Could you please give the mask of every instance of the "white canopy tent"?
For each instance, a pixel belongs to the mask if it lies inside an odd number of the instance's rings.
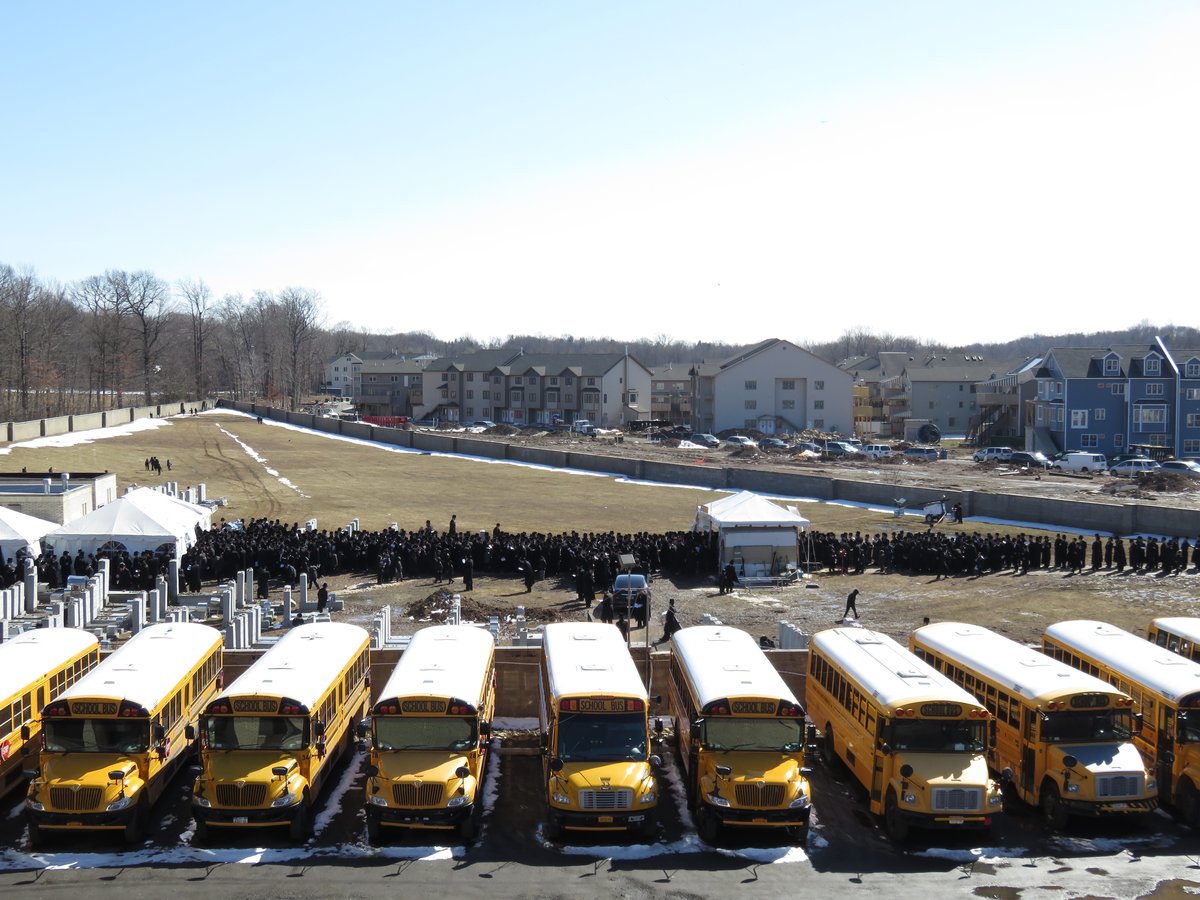
[[[189,521],[181,510],[148,511],[135,500],[122,496],[89,514],[47,534],[44,541],[52,546],[56,554],[67,552],[73,555],[82,550],[85,555],[105,550],[125,550],[132,554],[148,551],[155,552],[166,546],[173,547],[172,556],[178,557],[196,542],[196,520]]]
[[[24,547],[35,557],[41,553],[41,537],[58,527],[57,523],[35,517],[4,507],[0,507],[0,552],[6,560],[11,558],[15,561],[17,552]]]
[[[140,487],[127,490],[122,498],[130,501],[153,516],[178,521],[194,530],[197,525],[205,531],[210,529],[212,512],[209,508],[191,503],[151,488]]]
[[[811,523],[794,509],[787,509],[759,495],[746,491],[697,507],[693,529],[716,531],[719,537],[719,566],[723,568],[732,561],[741,580],[773,579],[797,572],[801,566],[800,539]]]

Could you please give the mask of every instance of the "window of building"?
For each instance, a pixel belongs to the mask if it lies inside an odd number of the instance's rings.
[[[566,402],[568,403],[572,403],[574,398],[572,393],[568,393],[567,395],[566,393]]]
[[[814,383],[814,390],[824,390],[825,386],[825,382],[822,380],[815,380]]]
[[[930,409],[934,409],[935,407],[935,402],[933,401],[929,401],[928,404],[928,408]]]
[[[1099,445],[1099,436],[1095,434],[1083,434],[1080,438],[1082,448],[1087,449],[1096,449]]]
[[[549,379],[549,384],[556,387],[559,383],[559,378],[556,376],[551,376]]]
[[[485,400],[491,399],[491,394],[490,390],[483,390],[481,393],[481,398]]]
[[[1113,383],[1111,386],[1111,394],[1118,396],[1124,396],[1126,392],[1124,383]]]
[[[1134,425],[1143,427],[1148,425],[1159,426],[1165,425],[1167,418],[1167,410],[1165,406],[1153,405],[1134,405]]]
[[[472,389],[467,389],[465,392],[465,399],[473,399],[474,394]]]
[[[1200,361],[1189,361],[1185,367],[1185,377],[1190,378],[1200,378]]]
[[[1065,417],[1065,408],[1060,406],[1055,408],[1055,418],[1056,424],[1061,425],[1064,423]]]
[[[1150,383],[1145,386],[1146,388],[1146,396],[1163,396],[1164,392],[1164,385],[1161,383]]]
[[[1119,449],[1125,447],[1125,435],[1122,433],[1118,433],[1113,436],[1113,447]]]
[[[1106,420],[1106,409],[1102,408],[1097,408],[1093,410],[1093,419],[1098,422]]]
[[[823,418],[817,418],[813,420],[813,429],[823,430],[825,426],[825,422]]]
[[[593,377],[588,377],[586,380],[586,386],[596,386],[596,379]]]
[[[756,409],[757,404],[756,400],[750,399],[744,400],[744,408],[749,410]]]
[[[495,375],[492,379],[492,383],[497,385],[501,384],[501,376]]]
[[[469,382],[473,382],[475,373],[471,372],[467,372],[465,376],[465,380]]]
[[[744,428],[747,430],[754,430],[757,426],[757,419],[752,418],[744,419]]]
[[[1200,400],[1200,388],[1188,388],[1186,391],[1185,396],[1187,400]]]
[[[513,385],[520,385],[523,383],[522,376],[513,376]]]
[[[1111,356],[1104,359],[1104,373],[1106,376],[1111,375],[1119,374],[1119,358]]]
[[[745,390],[757,390],[757,380],[748,380],[744,382]]]
[[[948,427],[952,427],[956,426],[956,417],[948,417],[947,422]]]
[[[1186,423],[1188,428],[1200,427],[1200,413],[1188,413],[1186,416]]]
[[[791,410],[795,408],[795,401],[790,399],[786,399],[781,402],[782,409]]]
[[[824,400],[814,400],[813,405],[813,410],[824,410]]]
[[[1184,453],[1189,454],[1195,454],[1200,453],[1200,439],[1184,439],[1182,448]]]
[[[1161,359],[1156,356],[1150,356],[1145,359],[1145,371],[1147,375],[1159,375],[1161,372]]]
[[[787,379],[781,381],[781,390],[795,390],[795,380]]]

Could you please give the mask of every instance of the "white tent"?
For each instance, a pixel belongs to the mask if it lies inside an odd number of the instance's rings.
[[[16,559],[17,552],[22,548],[28,549],[35,557],[41,553],[40,539],[47,533],[58,527],[56,523],[37,518],[5,507],[0,507],[0,551],[5,559]]]
[[[137,502],[122,497],[103,506],[91,513],[45,535],[44,542],[53,546],[56,554],[67,552],[73,555],[81,550],[86,554],[95,553],[102,549],[125,550],[133,554],[148,550],[153,552],[166,545],[174,547],[173,556],[178,556],[196,543],[195,522],[186,522],[180,513],[152,513],[139,506]]]
[[[210,530],[212,511],[206,507],[193,504],[151,488],[140,487],[127,490],[122,499],[128,500],[156,518],[178,522],[194,531],[197,525],[203,530]]]
[[[812,523],[793,509],[786,509],[760,495],[743,491],[697,508],[693,529],[716,531],[719,537],[719,564],[721,568],[732,561],[741,580],[777,578],[798,570],[800,566],[800,535]]]

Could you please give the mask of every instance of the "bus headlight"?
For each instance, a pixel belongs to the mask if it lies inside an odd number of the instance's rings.
[[[641,796],[640,803],[647,804],[655,803],[657,799],[656,791],[650,790]]]
[[[193,795],[193,803],[198,806],[205,808],[211,807],[211,802],[207,797],[200,795]]]
[[[387,806],[387,800],[385,796],[379,794],[370,796],[370,803],[377,806]]]
[[[447,804],[448,808],[454,808],[463,805],[467,800],[466,796],[457,795],[450,798]]]
[[[915,804],[917,801],[917,797],[915,793],[905,793],[902,798],[904,803],[909,804]]]
[[[286,792],[272,801],[271,806],[275,808],[283,807],[293,805],[299,801],[300,797],[299,793]]]
[[[1068,793],[1078,793],[1080,790],[1080,784],[1077,782],[1072,782],[1067,784],[1066,789]]]
[[[810,801],[807,793],[805,789],[801,787],[796,797],[789,803],[789,808],[804,808],[808,806]]]
[[[106,810],[110,812],[124,809],[134,802],[134,798],[131,796],[123,796],[118,798],[118,799],[107,805]]]
[[[560,792],[554,792],[552,796],[553,801],[558,804],[568,806],[572,804],[569,796]]]
[[[730,803],[729,800],[715,793],[709,793],[707,799],[714,805],[720,807],[729,807]]]
[[[1157,783],[1155,779],[1148,779],[1146,784],[1146,788],[1147,792],[1157,792]]]
[[[994,793],[989,796],[988,800],[989,806],[996,807],[1002,806],[1003,802],[1003,795],[1000,793]]]
[[[27,798],[26,803],[27,808],[33,811],[40,812],[44,811],[45,808],[43,803]]]

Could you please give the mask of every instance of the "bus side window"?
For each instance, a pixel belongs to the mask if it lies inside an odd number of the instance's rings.
[[[1025,719],[1024,724],[1024,736],[1027,741],[1033,741],[1036,739],[1035,728],[1035,723],[1038,714],[1031,708],[1026,708],[1023,710]]]
[[[1168,642],[1168,649],[1174,652],[1179,652],[1179,639],[1172,635]]]
[[[1165,647],[1167,643],[1167,634],[1162,631],[1158,631],[1155,636],[1155,642],[1158,646]]]

